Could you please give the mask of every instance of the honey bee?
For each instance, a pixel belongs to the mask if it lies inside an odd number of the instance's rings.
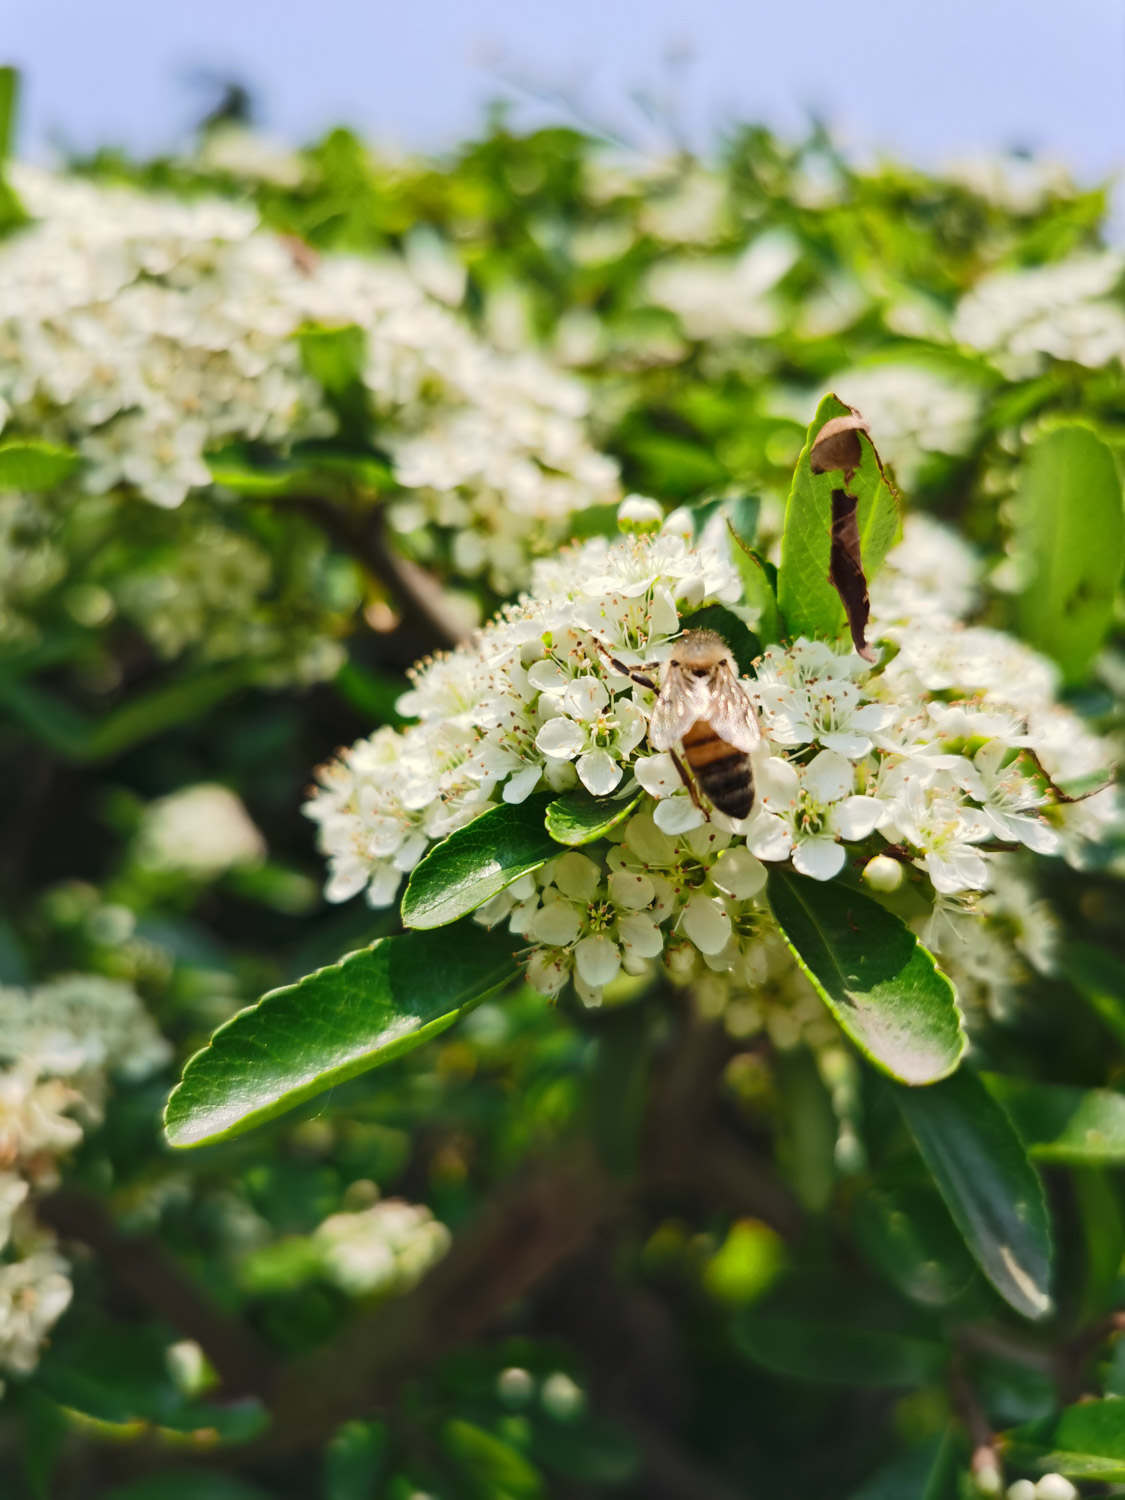
[[[733,654],[724,639],[712,630],[687,630],[674,644],[668,659],[654,667],[631,668],[609,656],[612,665],[640,685],[658,692],[649,725],[649,741],[656,751],[669,751],[694,801],[700,806],[695,784],[703,791],[714,807],[736,820],[747,817],[753,807],[755,791],[750,753],[759,745],[761,735],[754,709],[739,680]],[[673,747],[682,744],[683,756],[694,778],[694,783]],[[659,671],[658,683],[647,673]]]

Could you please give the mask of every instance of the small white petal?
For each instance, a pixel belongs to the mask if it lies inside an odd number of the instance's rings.
[[[609,702],[609,696],[605,685],[599,678],[592,675],[587,675],[573,680],[563,692],[562,701],[565,709],[575,718],[588,723],[605,710]]]
[[[668,637],[675,634],[679,628],[679,618],[676,606],[668,590],[658,586],[653,592],[652,601],[649,611],[649,627],[652,638]]]
[[[600,880],[600,867],[589,858],[575,851],[571,851],[561,856],[554,862],[551,873],[554,884],[571,900],[587,903],[595,896]]]
[[[760,860],[774,862],[788,859],[793,846],[792,832],[788,824],[780,817],[759,809],[747,824],[747,844],[752,853]]]
[[[849,840],[859,840],[865,838],[875,830],[886,815],[886,809],[882,801],[875,797],[855,795],[848,797],[833,807],[830,817],[831,826],[839,836]]]
[[[643,789],[651,795],[658,798],[669,796],[683,785],[670,754],[664,753],[638,757],[633,764],[633,770],[637,780]]]
[[[799,873],[821,881],[831,880],[839,872],[845,863],[844,849],[832,839],[822,836],[815,836],[798,843],[793,853],[793,866]]]
[[[755,758],[754,765],[759,800],[766,808],[776,811],[785,809],[792,805],[798,795],[799,785],[798,773],[791,763],[778,756],[769,756],[764,758]]]
[[[620,869],[609,875],[608,886],[611,901],[616,907],[631,911],[638,911],[649,905],[654,895],[654,885],[647,875],[628,869]]]
[[[569,901],[553,901],[541,907],[531,923],[531,935],[539,942],[556,947],[565,947],[576,940],[581,929],[581,917],[578,908]]]
[[[578,971],[584,981],[592,987],[601,987],[611,982],[619,972],[621,960],[620,952],[616,944],[605,935],[589,935],[577,943],[575,950],[575,960]]]
[[[697,892],[689,900],[685,906],[681,922],[682,929],[700,951],[705,954],[719,954],[726,945],[731,935],[731,924],[729,915],[718,901]]]
[[[667,834],[674,835],[686,832],[701,825],[704,820],[702,811],[696,807],[686,794],[669,797],[658,803],[653,812],[654,821],[659,829]]]
[[[617,919],[617,934],[625,948],[638,957],[645,958],[657,957],[662,951],[664,941],[662,931],[648,915],[632,915]]]
[[[658,829],[651,814],[647,812],[639,812],[627,823],[624,839],[625,846],[647,865],[662,868],[669,866],[675,857],[675,846],[671,839]]]
[[[570,680],[569,676],[558,663],[548,658],[536,662],[528,669],[527,678],[530,685],[538,691],[549,696],[557,697],[564,691]]]
[[[757,894],[765,885],[768,874],[761,862],[745,847],[737,846],[726,850],[720,855],[711,870],[711,879],[719,889],[739,900],[749,899]]]
[[[872,740],[867,735],[846,731],[822,733],[819,737],[820,743],[830,750],[852,760],[858,759],[867,753],[872,747]]]
[[[502,797],[504,802],[510,804],[521,804],[538,784],[543,770],[539,765],[522,769],[508,779],[503,788]]]
[[[605,749],[596,749],[578,757],[576,764],[578,775],[585,787],[595,796],[603,796],[612,791],[619,783],[623,774],[623,767]]]
[[[803,779],[805,789],[816,802],[822,805],[829,804],[846,796],[852,787],[854,779],[854,768],[843,756],[832,750],[822,750],[806,768]]]
[[[536,746],[545,755],[552,758],[570,760],[582,749],[585,742],[585,736],[579,725],[569,718],[555,717],[547,721],[540,729],[536,738]]]

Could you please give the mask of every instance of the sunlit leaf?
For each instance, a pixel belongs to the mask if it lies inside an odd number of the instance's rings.
[[[405,926],[422,929],[443,926],[475,910],[520,877],[535,870],[561,851],[545,827],[546,808],[555,800],[555,793],[535,793],[520,804],[503,804],[493,807],[431,849],[412,872],[402,904],[402,916]]]
[[[624,797],[607,797],[597,798],[581,790],[574,790],[557,798],[547,806],[545,818],[546,830],[552,839],[566,846],[580,846],[599,839],[627,818],[637,805],[641,796],[640,792]]]
[[[907,1084],[925,1084],[944,1077],[956,1068],[966,1045],[953,987],[909,928],[877,902],[835,882],[819,882],[777,868],[770,873],[768,891],[771,907],[792,952],[843,1030],[871,1062],[892,1077]]]
[[[1084,1089],[989,1073],[982,1076],[991,1093],[1003,1104],[1034,1160],[1075,1165],[1125,1165],[1125,1095],[1106,1089]]]
[[[0,490],[44,491],[52,488],[67,479],[79,465],[79,455],[70,448],[42,441],[27,439],[0,443]]]
[[[293,984],[273,991],[220,1027],[205,1048],[189,1060],[165,1110],[165,1135],[173,1147],[195,1146],[237,1135],[332,1087],[401,1055],[446,1030],[472,1006],[516,976],[516,964],[505,938],[469,923],[441,943],[414,933],[383,939]]]
[[[1121,482],[1112,451],[1088,426],[1070,422],[1047,431],[1034,442],[1025,458],[1014,508],[1014,542],[1031,570],[1019,602],[1019,624],[1024,639],[1057,661],[1068,683],[1082,680],[1103,641],[1112,618],[1113,603],[1125,559],[1125,525]]]

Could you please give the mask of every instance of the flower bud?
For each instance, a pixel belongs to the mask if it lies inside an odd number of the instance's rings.
[[[642,534],[659,531],[664,518],[662,507],[654,500],[637,495],[629,495],[619,506],[617,512],[617,522],[619,530],[626,533]]]
[[[896,891],[903,883],[904,873],[902,863],[885,855],[877,855],[867,862],[862,873],[862,877],[872,890],[882,893],[890,893]]]

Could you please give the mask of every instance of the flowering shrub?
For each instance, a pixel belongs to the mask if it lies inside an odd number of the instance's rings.
[[[747,127],[713,161],[632,155],[559,128],[521,137],[500,124],[444,162],[381,156],[343,130],[298,151],[226,123],[174,158],[133,163],[112,152],[49,170],[8,162],[0,189],[0,750],[11,787],[0,834],[0,1471],[34,1495],[406,1498],[582,1495],[1095,1496],[1122,1479],[1121,1054],[1125,981],[1117,950],[1125,833],[1113,771],[1121,756],[1121,259],[1100,240],[1106,200],[1042,161],[968,162],[940,174],[851,164],[822,129],[794,146]],[[734,820],[708,794],[704,741],[755,786],[748,816]],[[691,641],[718,642],[727,718],[683,686]],[[723,743],[664,734],[678,692]]]

